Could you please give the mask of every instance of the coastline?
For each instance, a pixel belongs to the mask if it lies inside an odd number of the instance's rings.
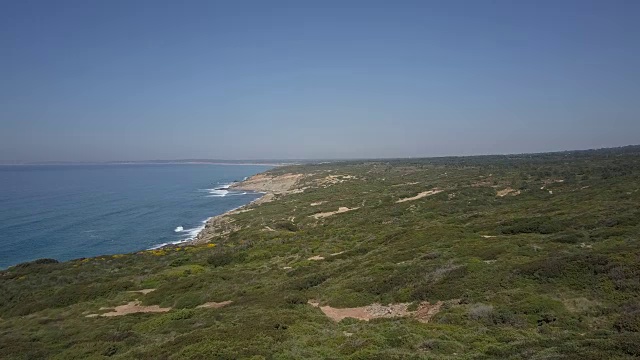
[[[202,221],[202,225],[190,230],[182,230],[186,232],[191,232],[190,236],[182,240],[181,240],[155,245],[146,250],[155,250],[169,247],[193,245],[198,243],[197,240],[202,232],[206,229],[208,223],[209,223],[214,219],[220,217],[225,217],[236,213],[243,208],[250,205],[263,198],[267,193],[248,190],[255,194],[262,194],[261,196],[243,205],[241,205],[226,211],[218,215],[211,216]],[[220,189],[228,189],[235,184],[238,184],[242,182],[231,182],[220,187]]]
[[[180,243],[166,246],[183,246],[204,244],[210,242],[214,237],[227,235],[232,232],[238,230],[230,216],[236,214],[253,210],[251,207],[275,200],[277,196],[286,194],[292,191],[300,180],[303,178],[303,174],[295,174],[289,173],[281,175],[271,175],[266,171],[252,176],[241,181],[229,184],[228,189],[236,190],[249,191],[263,195],[246,204],[225,212],[219,215],[213,216],[206,220],[202,229],[191,239]]]

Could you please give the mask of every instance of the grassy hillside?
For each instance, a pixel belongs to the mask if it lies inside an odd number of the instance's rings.
[[[626,359],[640,356],[640,146],[593,151],[514,156],[492,156],[335,163],[283,167],[272,170],[270,174],[304,173],[294,191],[230,216],[234,231],[215,238],[208,244],[61,262],[44,260],[18,265],[0,273],[0,359],[81,359],[109,357],[115,359],[503,359]],[[336,308],[407,303],[414,311],[421,303],[442,304],[426,324],[413,317],[333,321],[308,300]],[[99,316],[137,299],[144,306],[158,305],[167,312]],[[233,301],[226,306],[202,308],[199,304]],[[350,210],[332,215],[313,216],[337,211],[341,206]],[[133,290],[156,289],[144,295]]]

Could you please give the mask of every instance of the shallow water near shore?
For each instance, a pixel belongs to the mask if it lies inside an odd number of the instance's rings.
[[[40,258],[54,258],[60,260],[137,251],[186,240],[195,236],[208,218],[248,203],[258,198],[261,194],[226,189],[226,185],[271,168],[263,165],[229,165],[181,164],[177,165],[90,165],[0,166],[0,268]]]

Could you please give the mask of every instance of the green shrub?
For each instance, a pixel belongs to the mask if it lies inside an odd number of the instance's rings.
[[[289,294],[284,297],[284,303],[290,306],[296,305],[305,304],[307,303],[307,299],[306,297],[299,293],[292,293],[294,294]]]
[[[233,262],[233,258],[232,257],[229,253],[223,252],[219,252],[212,255],[211,255],[207,258],[207,262],[208,264],[213,266],[214,267],[221,267],[232,263]]]
[[[551,241],[559,243],[571,244],[575,244],[583,242],[586,240],[584,235],[576,231],[568,231],[562,232],[552,235],[550,238]]]
[[[180,257],[180,258],[175,259],[170,262],[169,266],[174,267],[176,267],[184,265],[188,263],[189,262],[189,258],[184,257]]]
[[[288,221],[279,221],[274,224],[274,228],[277,230],[284,230],[288,231],[295,232],[299,230],[298,226],[292,222]]]
[[[521,218],[516,218],[504,222],[498,227],[498,231],[503,234],[535,233],[545,234],[549,234],[561,231],[565,229],[565,226],[559,221],[547,216],[537,216],[539,217]]]
[[[304,290],[320,285],[328,279],[328,276],[324,274],[313,274],[293,281],[291,287],[296,290]]]
[[[640,303],[635,302],[624,305],[621,309],[620,315],[614,324],[614,329],[620,332],[626,331],[627,332],[640,332]]]

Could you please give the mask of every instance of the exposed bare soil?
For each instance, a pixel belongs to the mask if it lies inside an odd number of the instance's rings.
[[[302,174],[295,174],[290,173],[281,175],[274,176],[263,174],[258,174],[251,177],[246,180],[236,184],[231,185],[230,188],[234,189],[243,190],[272,193],[276,194],[285,193],[291,190],[295,186],[298,181],[305,176]]]
[[[337,214],[355,210],[359,209],[359,207],[352,208],[344,207],[338,207],[340,208],[336,211],[320,213],[315,214],[311,215],[313,217],[317,219],[328,217]]]
[[[406,317],[413,317],[422,322],[428,322],[432,316],[439,312],[443,302],[439,302],[432,304],[425,302],[420,303],[416,311],[408,311],[409,303],[403,303],[386,305],[382,305],[377,303],[363,307],[347,308],[336,308],[329,306],[322,306],[317,302],[309,300],[308,304],[318,308],[329,318],[337,322],[345,318],[354,318],[360,320],[368,321],[372,319],[381,318]]]
[[[516,196],[520,194],[521,193],[520,190],[516,190],[511,188],[506,188],[498,191],[497,192],[496,196],[501,197],[507,196],[508,195],[512,196]]]
[[[145,295],[156,290],[155,288],[148,288],[150,289],[146,289],[136,290],[129,291],[127,292],[134,293],[140,293],[144,295]]]
[[[400,203],[408,201],[418,200],[418,199],[437,194],[443,191],[444,190],[435,189],[422,192],[412,197],[400,199],[401,200],[396,201],[396,203]]]
[[[143,306],[139,300],[135,300],[128,303],[124,305],[116,306],[113,311],[101,314],[90,314],[86,317],[95,317],[99,316],[106,317],[121,316],[129,314],[138,313],[150,313],[167,312],[171,310],[171,308],[162,308],[157,305]],[[101,308],[101,310],[107,309],[109,308]]]
[[[228,300],[227,301],[217,302],[208,302],[197,306],[197,308],[220,308],[228,305],[232,303],[234,301]]]

